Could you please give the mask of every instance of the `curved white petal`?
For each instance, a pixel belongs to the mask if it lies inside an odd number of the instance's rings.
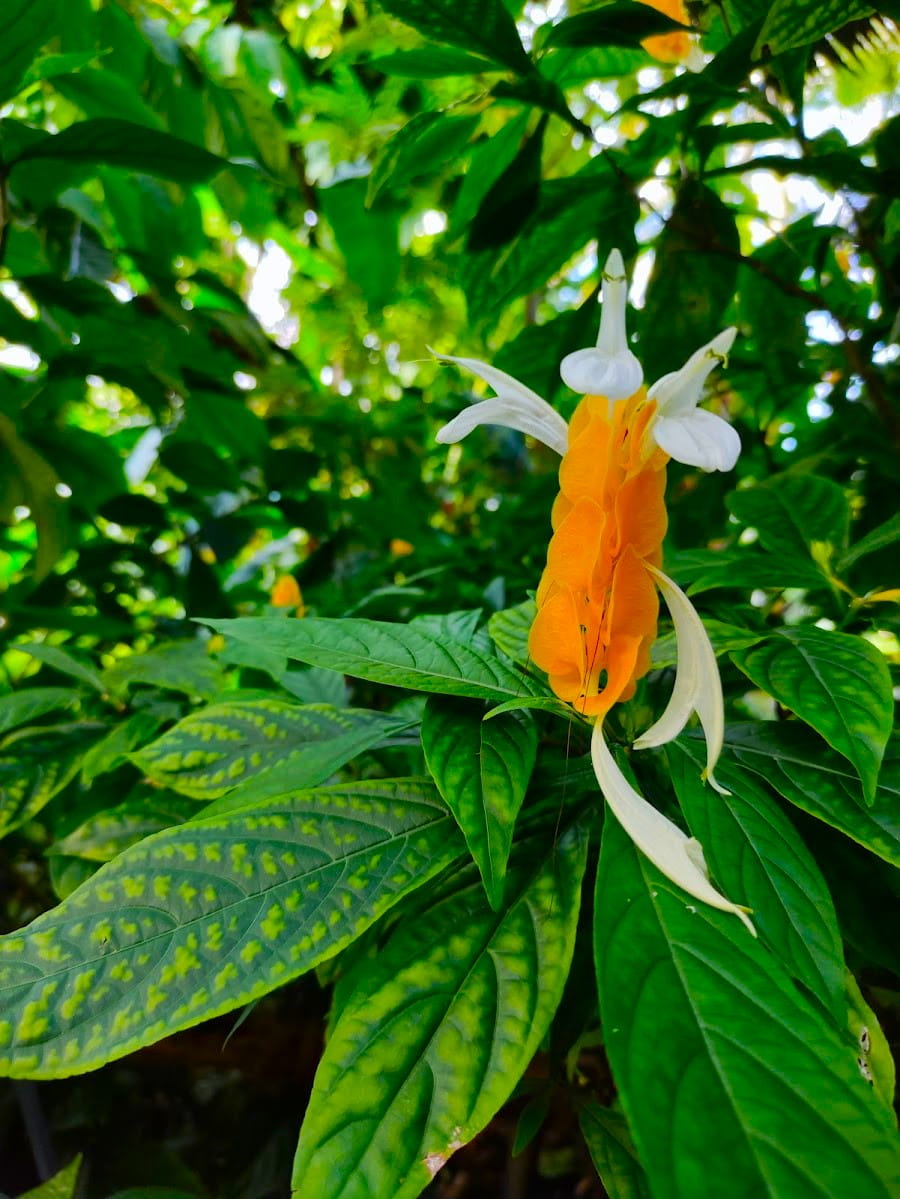
[[[724,738],[724,704],[720,678],[713,648],[699,615],[684,592],[663,572],[648,564],[648,569],[656,581],[672,616],[676,638],[677,659],[675,684],[668,705],[657,722],[633,743],[636,749],[657,747],[672,740],[683,730],[693,710],[697,712],[704,732],[707,748],[706,780],[721,794],[729,794],[714,778],[714,769],[720,755]]]
[[[628,398],[638,390],[643,381],[642,367],[632,352],[626,349],[613,356],[599,349],[590,348],[570,353],[560,363],[560,374],[565,384],[578,394],[604,396],[611,400]]]
[[[648,389],[648,398],[656,401],[660,416],[677,417],[691,414],[699,402],[706,379],[715,367],[726,362],[737,333],[736,327],[729,327],[695,352],[680,370],[663,376]]]
[[[745,909],[728,900],[710,882],[700,843],[686,834],[650,804],[632,788],[616,763],[603,737],[602,724],[598,720],[594,729],[591,746],[592,763],[599,783],[609,807],[638,849],[665,875],[689,894],[713,907],[737,915],[755,937],[756,933]]]
[[[561,455],[565,453],[568,442],[567,423],[545,400],[513,377],[479,360],[435,354],[440,360],[457,364],[470,371],[490,385],[497,392],[496,396],[467,408],[438,432],[437,440],[442,443],[451,443],[461,440],[476,427],[483,424],[501,425],[533,436]]]
[[[643,383],[643,370],[635,355],[628,349],[626,323],[627,283],[622,255],[616,248],[608,256],[602,275],[602,302],[601,317],[596,347],[572,352],[561,361],[560,373],[564,383],[577,393],[604,396],[613,401],[632,396]]]
[[[657,415],[652,426],[652,435],[658,446],[676,461],[708,471],[717,470],[724,471],[733,469],[741,450],[740,438],[731,425],[715,414],[703,409],[696,409],[687,415],[672,417]]]

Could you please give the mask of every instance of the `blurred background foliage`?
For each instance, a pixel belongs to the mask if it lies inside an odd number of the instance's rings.
[[[897,662],[896,513],[900,131],[896,111],[898,6],[742,0],[678,4],[372,0],[5,0],[0,17],[0,748],[0,913],[4,931],[27,922],[125,845],[196,811],[196,800],[149,784],[128,757],[192,708],[221,693],[278,687],[285,697],[347,703],[345,683],[316,670],[265,675],[193,621],[268,611],[407,620],[418,614],[517,605],[541,574],[556,483],[552,456],[506,430],[478,430],[463,451],[436,445],[433,433],[470,397],[470,378],[435,362],[428,350],[493,360],[569,413],[575,402],[557,378],[561,356],[594,341],[599,260],[620,246],[633,279],[635,347],[652,381],[730,322],[741,332],[728,369],[716,378],[714,403],[738,428],[745,448],[734,476],[670,468],[669,570],[698,591],[706,618],[751,627],[807,619],[865,635]],[[324,1002],[311,979],[271,996],[224,1049],[228,1018],[181,1035],[92,1077],[42,1086],[42,1106],[29,1083],[0,1091],[0,1187],[17,1194],[79,1148],[92,1160],[88,1195],[282,1196],[294,1135],[319,1048]],[[517,1195],[570,1194],[553,1177],[578,1178],[579,1156],[551,1119]],[[462,1195],[495,1195],[513,1126],[502,1117],[461,1158]],[[862,959],[895,969],[896,949],[845,900]],[[729,667],[731,715],[769,719],[775,707]],[[827,480],[794,531],[792,487],[812,474]],[[418,749],[397,745],[371,769],[416,765]],[[390,702],[379,689],[357,684],[356,701],[377,709]]]

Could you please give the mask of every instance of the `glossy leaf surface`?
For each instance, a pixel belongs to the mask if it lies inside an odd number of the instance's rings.
[[[61,904],[19,932],[0,938],[0,1067],[7,1076],[58,1077],[91,1069],[177,1030],[249,1002],[325,960],[362,933],[378,916],[461,854],[463,845],[450,817],[427,783],[401,780],[332,787],[286,795],[219,817],[202,818],[148,837],[106,865]]]
[[[318,1071],[295,1162],[293,1193],[332,1199],[414,1199],[451,1155],[480,1129],[507,1098],[538,1047],[560,999],[573,948],[587,844],[586,831],[572,827],[552,849],[537,847],[537,859],[512,869],[503,908],[492,913],[477,886],[450,895],[393,936],[340,1011]]]

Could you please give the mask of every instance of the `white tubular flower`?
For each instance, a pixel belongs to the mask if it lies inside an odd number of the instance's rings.
[[[629,397],[637,391],[643,382],[642,367],[627,345],[626,319],[627,282],[622,254],[615,248],[609,255],[602,276],[602,306],[600,327],[596,347],[577,351],[566,356],[560,365],[560,373],[564,383],[578,394],[605,396],[612,401]]]
[[[659,447],[677,461],[706,470],[729,470],[734,467],[741,449],[739,435],[726,421],[712,413],[697,408],[706,379],[716,366],[726,361],[737,332],[734,327],[729,327],[692,355],[680,370],[663,376],[648,390],[648,398],[657,402],[657,414],[652,427],[652,434]]]
[[[672,616],[676,638],[677,658],[675,683],[668,705],[657,722],[633,743],[636,749],[654,748],[671,741],[681,732],[693,712],[697,712],[705,735],[707,750],[705,777],[712,787],[722,794],[729,794],[714,778],[714,769],[720,755],[724,738],[724,704],[720,678],[713,648],[700,617],[683,591],[664,573],[648,563],[647,568],[656,581]]]
[[[435,354],[441,361],[452,362],[470,371],[494,388],[496,396],[470,406],[438,431],[435,439],[442,444],[458,442],[480,425],[499,425],[530,435],[561,455],[567,451],[568,431],[566,421],[540,396],[510,375],[479,360]]]
[[[595,723],[591,746],[592,763],[607,804],[638,849],[665,875],[690,895],[715,908],[737,915],[755,937],[756,931],[744,908],[729,901],[711,884],[700,843],[686,834],[634,790],[616,763],[603,737],[602,721]]]

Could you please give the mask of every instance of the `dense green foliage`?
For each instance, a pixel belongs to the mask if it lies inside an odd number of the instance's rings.
[[[652,40],[684,28],[641,2],[522,4],[512,0],[4,0],[0,23],[0,1074],[15,1080],[60,1080],[104,1066],[95,1082],[2,1084],[0,1147],[22,1138],[17,1097],[43,1183],[33,1197],[413,1199],[420,1194],[501,1194],[466,1145],[488,1126],[530,1157],[532,1176],[587,1177],[591,1161],[611,1199],[890,1198],[900,1186],[891,1048],[900,1009],[896,867],[900,862],[900,755],[893,740],[892,668],[900,664],[896,512],[900,118],[891,116],[899,6],[793,0],[688,3],[690,68],[655,59]],[[491,360],[571,416],[558,362],[597,336],[599,266],[618,245],[635,280],[634,348],[653,381],[730,323],[740,337],[704,401],[738,428],[744,450],[734,473],[670,466],[665,570],[695,599],[717,653],[726,696],[725,797],[702,783],[703,744],[692,730],[662,749],[629,753],[670,695],[676,649],[664,616],[649,675],[607,723],[619,760],[651,801],[700,839],[715,883],[753,912],[757,941],[730,915],[691,901],[637,851],[605,808],[587,753],[591,731],[529,666],[527,641],[557,487],[553,454],[506,428],[478,428],[462,446],[438,446],[434,433],[472,398],[470,377],[428,351]],[[215,1045],[275,1041],[283,1020],[317,1022],[329,1010],[320,1068],[287,1102],[239,1066],[217,1136],[196,1129],[115,1146],[116,1109],[136,1112],[154,1063],[106,1065],[181,1030],[188,1064],[205,1020],[232,1012]],[[0,1167],[0,1190],[37,1183],[22,1155]]]

